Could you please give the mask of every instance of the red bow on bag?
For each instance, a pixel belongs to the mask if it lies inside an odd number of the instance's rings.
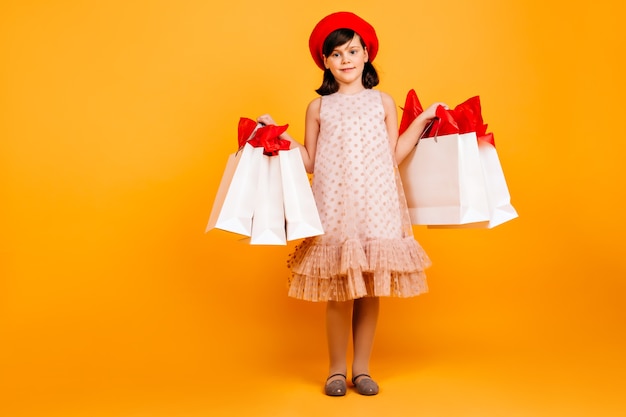
[[[239,149],[243,148],[246,142],[250,139],[256,128],[258,124],[257,122],[251,119],[247,118],[241,117],[239,121],[238,128],[238,143]]]
[[[254,147],[264,147],[264,155],[273,156],[277,155],[279,150],[289,150],[290,146],[290,141],[278,137],[287,130],[288,124],[283,126],[269,125],[260,125],[255,121],[248,118],[241,117],[239,121],[238,130],[238,142],[240,150],[247,142]]]
[[[407,94],[404,107],[402,107],[403,112],[399,129],[399,134],[401,135],[417,117],[417,116],[423,112],[423,108],[418,98],[414,89],[411,89]]]
[[[446,109],[440,105],[436,109],[436,118],[433,122],[432,126],[425,136],[428,137],[432,137],[460,133],[459,127],[455,118],[454,110]]]
[[[476,132],[477,138],[490,144],[495,146],[493,133],[486,133],[487,125],[483,121],[479,96],[474,96],[452,109],[446,109],[442,106],[438,106],[436,110],[436,118],[433,123],[424,136],[429,137],[442,136],[447,134]],[[400,135],[404,132],[410,124],[423,110],[415,92],[412,88],[408,93],[406,98],[399,130]]]
[[[453,111],[455,120],[457,121],[459,128],[459,133],[463,133],[476,132],[477,139],[489,143],[495,147],[495,143],[493,133],[486,133],[488,125],[484,123],[481,112],[480,96],[474,96],[455,107]]]

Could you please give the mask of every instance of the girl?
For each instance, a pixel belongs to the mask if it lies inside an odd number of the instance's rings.
[[[353,339],[352,383],[361,395],[376,395],[380,389],[369,373],[369,365],[379,310],[379,296],[410,297],[427,291],[424,269],[430,265],[428,257],[414,238],[397,166],[414,147],[428,122],[435,117],[436,103],[427,108],[399,138],[396,105],[389,95],[373,89],[380,81],[372,63],[378,51],[378,41],[374,28],[357,15],[347,12],[338,12],[325,17],[315,26],[308,43],[314,60],[324,72],[323,82],[317,93],[321,95],[310,103],[306,112],[304,145],[299,144],[287,132],[280,136],[299,148],[307,171],[314,174],[312,187],[325,234],[304,240],[295,250],[288,262],[292,272],[289,282],[289,296],[310,301],[326,301],[326,324],[330,365],[324,393],[331,396],[346,395],[347,353],[350,333]],[[268,125],[276,123],[268,114],[258,117],[258,122]]]

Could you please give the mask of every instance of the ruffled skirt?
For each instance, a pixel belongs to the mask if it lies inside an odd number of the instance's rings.
[[[369,296],[413,297],[428,291],[424,270],[432,264],[425,252],[413,236],[390,240],[371,240],[363,242],[357,239],[350,239],[341,244],[327,244],[323,236],[306,239],[296,248],[287,261],[292,273],[288,283],[288,296],[309,301],[346,301]]]

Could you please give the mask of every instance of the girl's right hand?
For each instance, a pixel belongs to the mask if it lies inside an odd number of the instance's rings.
[[[257,118],[257,122],[262,124],[265,125],[276,125],[276,123],[273,119],[269,114],[266,114],[262,115]]]

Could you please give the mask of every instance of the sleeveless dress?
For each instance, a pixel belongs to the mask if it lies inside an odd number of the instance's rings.
[[[290,297],[312,301],[345,301],[368,296],[387,296],[406,297],[415,296],[427,291],[426,277],[424,271],[430,264],[429,258],[413,236],[407,205],[396,164],[390,146],[384,119],[385,115],[381,95],[378,90],[366,89],[356,94],[350,95],[338,93],[322,97],[320,112],[320,131],[318,136],[312,187],[324,234],[303,240],[289,257],[288,262],[291,274],[288,284]]]

